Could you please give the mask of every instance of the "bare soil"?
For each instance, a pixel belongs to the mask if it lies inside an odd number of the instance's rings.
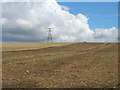
[[[118,44],[116,43],[73,43],[71,44],[62,46],[58,46],[42,48],[33,50],[34,49],[30,50],[8,51],[3,51],[2,53],[3,57],[2,59],[3,63],[2,67],[3,71],[3,77],[2,75],[3,81],[3,88],[117,88],[118,82]]]

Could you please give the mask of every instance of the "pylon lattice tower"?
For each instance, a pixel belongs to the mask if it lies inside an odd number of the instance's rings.
[[[48,29],[48,33],[47,42],[52,42],[52,33],[51,33],[53,28],[46,28]]]

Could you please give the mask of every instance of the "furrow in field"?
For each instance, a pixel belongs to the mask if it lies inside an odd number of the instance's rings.
[[[34,50],[12,51],[7,51],[3,52],[3,87],[14,87],[18,88],[21,87],[25,88],[30,86],[36,88],[45,88],[43,87],[50,88],[85,88],[85,87],[89,88],[94,87],[94,88],[113,87],[117,87],[117,73],[118,75],[117,68],[117,58],[118,60],[117,53],[117,48],[118,50],[117,44],[105,43],[74,43],[76,44],[71,44],[64,46],[49,47],[40,49]]]

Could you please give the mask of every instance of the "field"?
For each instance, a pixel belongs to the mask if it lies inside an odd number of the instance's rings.
[[[2,60],[3,64],[2,67],[3,71],[2,75],[3,81],[3,88],[117,88],[118,82],[118,44],[116,43],[37,43],[33,44],[29,43],[25,43],[20,44],[16,43],[17,44],[3,44]]]
[[[25,50],[29,50],[38,49],[50,47],[59,46],[71,44],[72,43],[48,43],[50,44],[46,43],[3,43],[2,46],[3,44],[3,49],[2,47],[3,51],[14,51]]]

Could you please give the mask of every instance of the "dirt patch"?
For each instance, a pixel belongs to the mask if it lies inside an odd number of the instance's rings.
[[[50,47],[32,50],[12,51],[4,51],[2,52],[3,56],[3,67],[2,65],[3,71],[3,88],[54,88],[113,88],[118,87],[117,85],[118,79],[117,74],[118,76],[118,44],[116,43],[74,43],[69,45],[61,46]]]

